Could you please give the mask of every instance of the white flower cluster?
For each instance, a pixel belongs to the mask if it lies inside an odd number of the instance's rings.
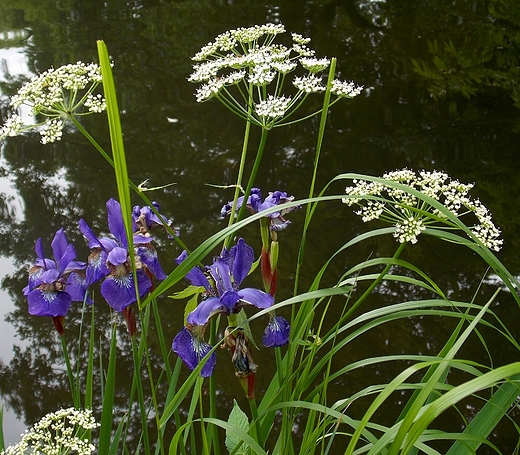
[[[307,46],[311,39],[292,32],[292,47],[272,43],[278,35],[285,32],[285,27],[281,24],[267,24],[228,31],[216,37],[214,41],[204,46],[193,58],[196,62],[188,81],[201,84],[195,93],[197,102],[203,102],[215,97],[236,114],[261,126],[270,128],[281,123],[283,119],[300,106],[302,101],[308,94],[324,92],[326,88],[317,74],[327,69],[331,59],[314,57],[315,52]],[[331,91],[338,98],[352,98],[362,92],[362,88],[351,82],[335,80]],[[290,95],[283,95],[282,91],[286,75],[299,69],[302,74],[294,77],[292,83],[297,92]],[[230,90],[232,86],[237,87],[236,92]],[[283,103],[273,101],[284,99]],[[270,85],[274,86],[272,90],[267,89]],[[286,110],[280,111],[285,104]],[[289,98],[292,102],[286,103]]]
[[[79,410],[72,408],[66,408],[46,415],[29,430],[22,434],[22,439],[18,444],[9,447],[0,453],[2,455],[56,454],[61,455],[72,453],[79,455],[88,455],[94,452],[95,448],[89,441],[86,436],[89,431],[99,427],[92,414],[92,410]]]
[[[430,225],[443,221],[451,225],[444,214],[416,196],[407,191],[388,184],[363,180],[354,180],[354,185],[346,188],[347,197],[343,198],[344,203],[350,206],[356,204],[361,207],[355,213],[361,216],[364,222],[376,219],[380,219],[396,225],[394,235],[398,241],[402,243],[407,242],[416,243],[418,235]],[[446,173],[437,171],[421,171],[417,173],[408,169],[404,169],[384,174],[382,178],[392,182],[396,182],[421,192],[425,195],[438,201],[457,217],[471,213],[475,216],[477,223],[470,228],[472,232],[484,245],[493,250],[499,251],[504,240],[500,239],[500,230],[494,225],[491,215],[486,207],[477,199],[472,199],[468,192],[473,188],[473,184],[464,184],[456,180],[452,180]]]
[[[313,58],[300,58],[300,62],[305,69],[312,73],[315,73],[323,71],[330,65],[330,60],[326,58],[319,59]]]
[[[293,84],[299,90],[306,93],[314,93],[316,92],[325,91],[326,87],[321,84],[321,77],[318,77],[313,74],[309,74],[311,75],[306,75],[301,77],[295,76]]]
[[[282,117],[290,104],[291,99],[283,96],[279,97],[274,97],[273,95],[269,95],[266,99],[259,102],[255,107],[257,114],[262,117],[268,117],[275,118]]]
[[[38,128],[42,137],[42,143],[54,142],[61,139],[63,127],[67,118],[74,115],[84,115],[101,112],[106,109],[105,101],[102,95],[93,93],[102,80],[99,66],[93,63],[86,64],[78,61],[78,63],[65,65],[55,69],[50,69],[39,75],[35,76],[21,87],[17,94],[11,98],[10,104],[15,110],[24,105],[30,107],[30,113],[34,116],[42,116],[46,119],[35,124],[25,125],[21,117],[17,113],[8,118],[0,130],[0,139],[10,136],[15,136],[24,131]],[[84,107],[86,112],[81,112]]]
[[[357,86],[354,82],[350,81],[350,82],[345,81],[333,80],[332,85],[331,92],[339,97],[353,98],[361,93],[363,89],[363,86]]]

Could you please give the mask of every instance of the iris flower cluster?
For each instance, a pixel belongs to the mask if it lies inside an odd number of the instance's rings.
[[[252,188],[251,192],[246,201],[246,206],[251,213],[258,213],[276,206],[294,201],[294,196],[288,196],[287,192],[279,191],[270,192],[266,198],[262,201],[262,194],[260,188]],[[298,206],[293,206],[265,215],[269,218],[270,224],[270,230],[275,232],[285,230],[291,223],[290,221],[285,219],[284,216],[300,207]],[[229,202],[222,207],[221,216],[228,216],[232,213],[233,202]],[[246,196],[242,196],[237,199],[236,210],[240,209],[244,202]]]
[[[35,250],[38,258],[29,271],[29,284],[23,289],[28,301],[30,315],[52,316],[59,332],[63,334],[62,322],[73,301],[93,303],[87,293],[88,287],[98,281],[102,280],[100,292],[109,305],[115,310],[124,314],[128,322],[131,317],[127,312],[129,307],[137,300],[137,295],[142,297],[152,288],[154,279],[162,280],[166,277],[159,263],[149,230],[154,227],[164,225],[149,207],[133,207],[134,232],[133,241],[134,249],[133,266],[119,202],[111,198],[106,204],[110,236],[97,236],[83,219],[79,220],[79,229],[86,239],[91,252],[86,263],[75,261],[76,253],[72,244],[68,243],[63,228],[57,232],[51,244],[55,260],[45,258],[41,238],[37,241]],[[129,325],[130,334],[135,333],[133,328]],[[172,223],[164,218],[167,225]],[[136,277],[134,281],[134,270]]]
[[[121,312],[137,300],[137,298],[129,249],[129,245],[124,226],[120,203],[111,198],[106,204],[108,219],[108,226],[112,237],[104,237],[98,238],[82,218],[79,222],[79,229],[88,241],[91,253],[88,259],[87,274],[87,282],[91,284],[102,279],[100,292],[109,305],[117,311]],[[152,277],[162,280],[166,277],[158,261],[156,251],[152,244],[153,240],[148,231],[148,224],[141,226],[139,231],[133,236],[135,270],[137,279],[137,287],[138,295],[142,297],[152,288]],[[134,208],[134,232],[137,228],[135,221],[138,209]],[[152,217],[147,219],[152,223]]]
[[[35,248],[37,259],[29,271],[28,285],[22,290],[28,301],[28,311],[30,315],[48,316],[53,318],[56,328],[61,336],[63,332],[63,318],[67,313],[73,301],[82,301],[92,302],[86,294],[88,285],[85,274],[86,263],[75,261],[76,253],[73,245],[69,243],[62,227],[57,231],[51,244],[54,259],[46,259],[42,239],[37,240]]]
[[[213,264],[203,270],[195,266],[185,277],[192,285],[204,288],[203,299],[196,308],[187,315],[186,325],[175,338],[172,345],[173,350],[177,353],[190,369],[194,369],[199,363],[211,350],[212,346],[204,340],[204,331],[211,318],[220,314],[227,316],[238,313],[242,308],[252,306],[262,310],[271,307],[274,301],[273,297],[267,293],[258,289],[240,286],[250,272],[254,259],[254,251],[243,239],[239,239],[236,245],[228,250],[224,249],[220,256],[214,258]],[[289,332],[288,324],[276,321],[270,323],[264,332],[263,341],[264,345],[270,347],[280,346],[288,342]],[[238,372],[247,373],[253,373],[257,369],[253,365],[249,353],[243,352],[238,361],[234,362]],[[215,366],[216,354],[212,353],[201,370],[201,375],[205,377],[212,375]],[[183,252],[176,261],[180,263],[187,258],[187,253]]]

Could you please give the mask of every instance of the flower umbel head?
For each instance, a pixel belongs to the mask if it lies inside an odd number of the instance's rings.
[[[55,69],[50,69],[39,75],[35,76],[21,87],[17,94],[11,98],[10,105],[16,110],[23,105],[28,106],[32,115],[37,118],[36,123],[26,124],[17,113],[7,119],[0,131],[0,139],[10,136],[15,136],[27,130],[39,129],[42,144],[61,140],[62,132],[67,120],[75,116],[83,116],[104,111],[106,107],[103,95],[94,93],[102,79],[98,64],[77,62],[79,63],[65,65]]]
[[[204,46],[193,58],[197,63],[193,67],[193,72],[187,79],[192,82],[201,84],[196,92],[197,102],[204,102],[212,98],[217,98],[233,112],[243,118],[266,129],[283,124],[284,119],[295,112],[309,94],[324,92],[326,88],[319,74],[327,70],[331,61],[327,58],[316,58],[314,51],[307,46],[311,39],[292,33],[292,46],[273,43],[279,35],[285,33],[285,27],[281,24],[266,24],[228,31],[216,37],[214,41]],[[361,92],[362,88],[352,82],[334,81],[332,92],[338,99],[343,97],[352,98]],[[295,71],[299,72],[292,80],[291,93],[284,94],[286,82],[291,80],[287,75]]]
[[[418,235],[428,227],[443,223],[453,228],[458,227],[450,222],[442,212],[433,207],[423,200],[405,189],[398,188],[391,182],[396,182],[426,195],[436,200],[446,207],[454,216],[459,217],[470,214],[474,215],[476,222],[470,229],[475,236],[487,247],[498,252],[503,242],[500,238],[500,230],[494,225],[491,215],[486,207],[477,199],[470,198],[469,191],[473,188],[473,184],[464,184],[450,178],[447,174],[437,171],[421,171],[417,173],[407,169],[385,173],[382,178],[386,179],[388,183],[363,180],[355,180],[353,185],[346,188],[347,197],[343,199],[344,203],[350,206],[356,204],[360,207],[356,214],[361,215],[364,222],[376,219],[381,219],[396,225],[394,236],[400,243],[408,242],[416,244]]]
[[[93,416],[92,411],[88,409],[82,410],[78,410],[74,408],[69,408],[65,409],[61,409],[56,412],[47,414],[30,429],[23,434],[20,442],[12,446],[10,446],[4,451],[0,452],[3,455],[25,455],[30,453],[37,454],[60,454],[73,453],[79,455],[88,455],[93,453],[95,449],[94,445],[90,443],[87,437],[90,431],[99,427]]]

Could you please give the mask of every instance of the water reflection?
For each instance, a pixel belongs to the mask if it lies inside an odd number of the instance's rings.
[[[514,48],[515,15],[506,13],[520,9],[516,2],[446,2],[328,0],[264,2],[168,1],[47,1],[37,2],[19,1],[16,8],[0,6],[0,35],[3,76],[1,84],[3,94],[12,94],[21,78],[68,62],[96,60],[95,39],[104,38],[112,55],[132,180],[138,183],[148,179],[152,187],[176,181],[176,185],[154,195],[164,213],[180,225],[185,243],[194,246],[224,225],[219,216],[220,206],[231,198],[229,193],[203,184],[232,184],[243,137],[243,127],[217,103],[196,104],[193,86],[185,80],[191,69],[190,56],[225,29],[280,20],[290,29],[311,37],[319,55],[337,56],[340,76],[366,85],[364,93],[351,102],[333,106],[324,143],[318,187],[325,185],[337,173],[350,171],[375,174],[401,167],[440,169],[464,182],[476,182],[475,194],[485,202],[504,231],[506,242],[500,259],[518,275],[520,219],[517,208],[520,189],[515,183],[520,169],[517,154],[519,116],[515,80],[518,63]],[[2,174],[11,186],[3,193],[0,254],[13,262],[15,268],[5,271],[2,286],[8,296],[11,332],[1,340],[11,347],[13,328],[21,343],[13,358],[5,356],[0,376],[2,394],[20,417],[29,423],[68,400],[66,378],[51,321],[28,316],[21,290],[26,282],[25,266],[33,259],[34,240],[42,236],[46,244],[62,225],[81,256],[88,253],[75,223],[81,217],[100,230],[106,225],[104,203],[116,194],[111,169],[81,136],[71,131],[63,142],[43,147],[35,134],[10,140],[2,148]],[[317,124],[314,120],[270,134],[264,160],[271,165],[258,176],[260,187],[267,189],[282,189],[299,197],[305,197],[313,160]],[[454,298],[472,296],[486,272],[472,255],[451,256],[448,249],[428,238],[406,253]],[[420,353],[432,353],[450,330],[452,321],[408,321],[388,327],[370,339],[352,345],[352,353],[407,352],[421,334]],[[320,209],[313,224],[304,278],[310,280],[333,250],[330,238],[348,239],[365,228],[345,207],[329,205]],[[280,299],[292,290],[291,275],[297,250],[297,238],[288,231],[284,234],[280,261]],[[347,267],[378,250],[386,252],[395,247],[392,241],[367,244],[354,258],[346,256],[334,266],[333,275],[339,276]],[[423,296],[406,289],[383,287],[375,306]],[[171,270],[179,250],[163,238],[158,248],[164,269]],[[86,120],[89,131],[108,149],[105,120],[101,117]],[[162,307],[171,337],[179,329],[182,317],[166,300]],[[518,308],[503,294],[494,308],[501,316],[518,314]],[[345,391],[363,388],[365,372],[340,380]],[[220,403],[226,411],[235,395],[233,387],[221,390]],[[72,341],[81,312],[78,307],[68,319],[69,336]],[[111,316],[100,304],[99,312],[107,317],[97,330],[106,334]],[[497,363],[508,361],[511,351],[497,347]],[[292,229],[298,229],[302,214],[294,212]],[[120,368],[130,367],[132,360],[121,354]],[[216,382],[226,384],[229,372],[223,371]],[[483,301],[490,288],[485,286],[478,291]],[[371,373],[380,377],[384,371],[376,365]],[[333,188],[342,192],[343,182]],[[517,326],[509,328],[520,337]],[[1,116],[8,112],[4,101]]]
[[[11,46],[21,45],[27,38],[26,30],[4,31],[1,40],[6,47],[0,50],[0,59],[2,70],[1,81],[15,80],[21,76],[26,76],[28,72],[24,48]],[[2,156],[0,160],[0,167],[2,174],[0,178],[0,211],[2,220],[9,221],[13,224],[19,224],[23,221],[25,209],[23,200],[18,193],[17,188]],[[15,326],[7,321],[9,315],[14,308],[10,294],[2,287],[0,294],[0,330],[2,334],[0,346],[0,365],[6,365],[12,362],[20,348],[20,344],[25,345],[24,343],[20,343],[19,336]],[[22,413],[13,404],[12,400],[1,399],[5,409],[3,423],[6,444],[12,444],[18,442],[20,434],[27,428],[22,419]],[[18,268],[12,262],[12,258],[0,256],[0,276],[4,277],[13,275]],[[27,119],[27,111],[23,109],[20,115]],[[7,248],[2,250],[2,254],[10,255]],[[8,234],[4,233],[3,237]]]

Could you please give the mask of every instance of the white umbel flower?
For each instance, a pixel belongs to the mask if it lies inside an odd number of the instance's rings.
[[[352,98],[360,94],[363,90],[363,86],[357,86],[354,82],[350,81],[345,81],[333,80],[332,85],[331,92],[337,96],[342,97],[348,98]]]
[[[326,90],[326,88],[321,82],[321,77],[318,77],[312,74],[306,76],[300,77],[296,76],[293,81],[293,85],[301,91],[307,93],[316,93],[321,92]]]
[[[303,58],[299,61],[305,69],[312,73],[315,73],[323,71],[330,66],[330,60],[326,58],[316,59],[318,58]]]
[[[404,169],[386,173],[382,177],[390,183],[372,182],[361,180],[354,180],[353,185],[346,188],[347,197],[343,198],[343,202],[350,206],[356,204],[360,207],[355,213],[361,216],[364,222],[379,219],[395,224],[396,228],[393,236],[401,243],[416,243],[418,235],[429,226],[438,226],[443,223],[447,224],[451,228],[458,227],[450,222],[448,216],[405,188],[397,188],[389,182],[395,182],[420,192],[426,196],[438,201],[455,216],[459,218],[471,214],[475,217],[476,223],[469,228],[475,237],[487,247],[495,251],[499,251],[503,242],[500,238],[500,229],[495,226],[488,210],[478,199],[472,199],[468,192],[473,188],[473,184],[466,184],[451,179],[446,173],[437,171],[421,171],[417,173],[408,169]]]
[[[255,106],[255,110],[257,114],[261,117],[273,118],[282,117],[285,113],[290,105],[291,99],[284,96],[276,97],[269,95],[267,99],[263,100]]]
[[[100,68],[97,64],[77,62],[76,64],[68,64],[55,69],[50,69],[39,75],[35,76],[21,87],[16,95],[11,98],[10,105],[16,110],[23,105],[29,107],[32,115],[36,117],[36,122],[25,125],[17,113],[9,117],[0,131],[0,140],[8,136],[15,136],[28,130],[35,129],[41,133],[41,142],[44,144],[60,140],[65,123],[73,117],[103,112],[107,107],[103,95],[93,93],[102,81]]]
[[[66,454],[73,453],[79,455],[91,455],[95,450],[94,445],[90,443],[87,437],[89,431],[96,429],[99,425],[94,418],[90,409],[78,410],[74,408],[66,408],[46,415],[29,430],[22,434],[21,441],[17,444],[9,447],[0,453],[0,455],[59,454]]]
[[[284,125],[287,117],[291,116],[291,123],[308,118],[314,114],[306,114],[300,118],[294,118],[294,112],[303,105],[308,94],[325,92],[326,88],[321,82],[320,74],[330,66],[331,60],[327,58],[316,58],[314,50],[307,46],[311,39],[292,32],[292,46],[288,47],[274,42],[278,35],[285,32],[285,27],[281,24],[266,24],[226,31],[219,35],[211,42],[204,46],[193,58],[197,62],[193,66],[193,71],[188,77],[188,81],[200,84],[195,94],[198,103],[215,98],[236,115],[262,128],[271,128]],[[352,98],[360,92],[362,88],[352,83],[341,83],[336,81],[332,93],[336,95],[329,105],[332,105],[341,98]],[[299,70],[296,76],[290,77],[288,75]],[[290,91],[285,94],[286,87]]]

